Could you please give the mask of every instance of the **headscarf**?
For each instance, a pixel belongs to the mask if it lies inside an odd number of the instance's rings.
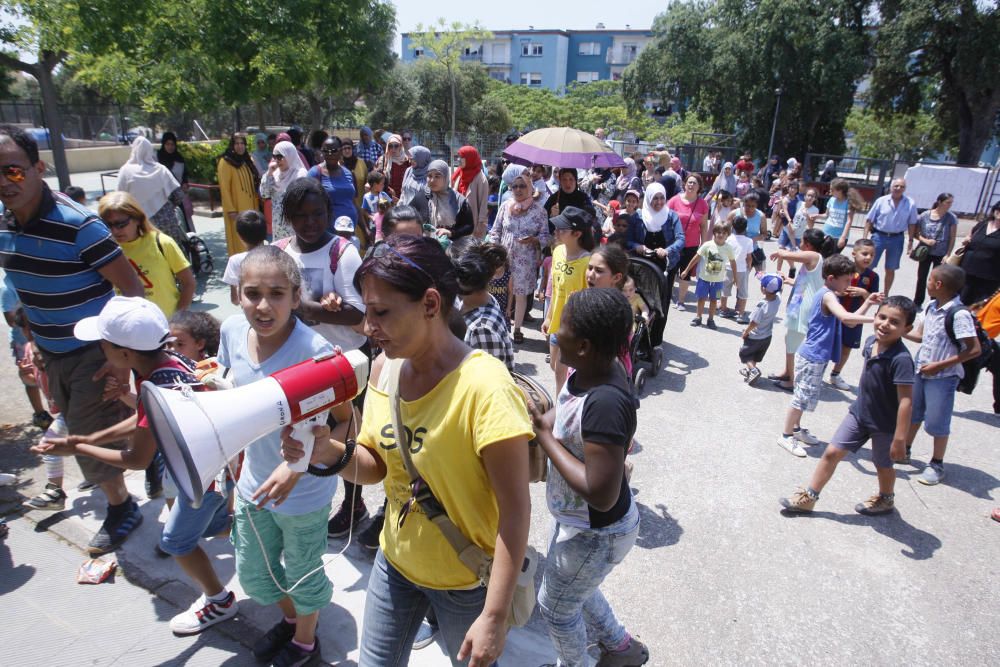
[[[616,184],[616,189],[620,191],[628,190],[631,185],[633,179],[636,178],[637,170],[635,162],[632,158],[624,158],[625,166],[621,174],[618,178]]]
[[[255,136],[255,147],[258,142],[263,141],[265,145],[264,150],[259,150],[255,149],[252,154],[255,166],[259,173],[264,173],[271,158],[272,152],[267,146],[267,135],[263,133],[257,133]]]
[[[359,160],[354,142],[349,139],[345,139],[342,144],[342,147],[351,146],[352,149],[350,158],[342,154],[342,161],[345,167],[346,167],[352,172],[354,171]]]
[[[427,189],[430,194],[428,203],[430,222],[434,227],[441,227],[449,229],[455,225],[458,206],[458,201],[454,191],[447,185],[442,192],[434,192]],[[450,168],[445,160],[433,160],[427,168],[427,172],[433,171],[439,173],[444,177],[445,183],[448,183],[450,175]]]
[[[274,171],[275,188],[277,191],[283,193],[291,182],[299,178],[306,177],[308,173],[301,160],[297,148],[289,141],[282,140],[276,144],[274,151],[282,155],[284,158],[283,162],[284,168],[280,166]]]
[[[146,215],[151,218],[167,203],[172,193],[180,187],[178,182],[169,169],[157,161],[150,141],[143,136],[139,136],[133,141],[129,159],[120,169],[116,189],[127,192],[135,198]]]
[[[511,163],[504,170],[501,176],[501,181],[505,184],[506,188],[502,195],[499,203],[502,204],[513,196],[511,186],[517,178],[523,176],[528,169],[522,165]]]
[[[177,147],[177,138],[174,132],[168,131],[162,134],[160,143],[161,145],[156,154],[158,162],[162,164],[173,172],[174,163],[184,163],[185,161]],[[174,153],[170,153],[165,150],[164,145],[167,141],[173,141],[175,145]]]
[[[646,187],[641,214],[643,222],[648,232],[659,232],[669,217],[670,210],[665,204],[658,212],[652,210],[651,203],[652,199],[658,194],[666,197],[665,189],[660,183],[654,182]]]
[[[360,131],[360,143],[366,145],[366,146],[375,141],[374,138],[374,134],[371,129],[371,128],[367,126],[363,126]],[[365,141],[364,137],[366,133],[371,138],[371,142]],[[400,139],[400,143],[402,146],[402,142]]]
[[[411,165],[404,174],[399,205],[407,204],[418,194],[422,191],[426,184],[427,172],[432,157],[429,149],[420,145],[411,147]]]
[[[291,136],[286,132],[280,132],[276,138],[278,142],[285,141],[292,143]]]
[[[255,170],[248,146],[246,151],[241,155],[235,151],[235,140],[241,137],[248,143],[247,135],[237,132],[230,136],[227,147],[222,157],[224,159],[235,168],[240,168],[244,165],[249,165],[251,169]]]
[[[458,155],[465,159],[465,167],[456,171],[453,181],[453,185],[459,193],[465,195],[468,191],[472,183],[479,174],[482,173],[482,161],[477,149],[472,146],[467,145],[462,147],[458,151]]]
[[[713,184],[712,190],[716,192],[723,189],[735,196],[737,183],[734,173],[734,167],[732,162],[726,162],[723,166],[722,170]],[[729,169],[729,175],[726,174],[726,169]]]
[[[392,134],[386,144],[387,144],[385,154],[387,162],[390,161],[394,164],[401,164],[407,161],[407,153],[403,144],[403,140],[399,134]],[[395,142],[399,144],[398,155],[394,156],[388,148],[388,144],[392,143]]]

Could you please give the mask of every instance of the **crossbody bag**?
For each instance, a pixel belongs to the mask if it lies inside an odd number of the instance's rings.
[[[402,462],[410,478],[411,497],[401,511],[400,526],[415,503],[420,507],[429,520],[437,527],[455,551],[459,559],[479,580],[480,587],[488,587],[494,558],[466,537],[448,516],[447,512],[415,467],[411,459],[409,438],[403,424],[399,391],[399,382],[402,360],[392,360],[386,359],[378,385],[388,396],[391,420]],[[507,622],[509,626],[522,627],[530,618],[536,603],[535,578],[539,554],[528,544],[523,564],[519,571]]]

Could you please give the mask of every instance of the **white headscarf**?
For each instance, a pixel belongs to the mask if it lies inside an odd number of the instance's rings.
[[[306,177],[308,173],[299,156],[299,152],[291,142],[285,141],[281,141],[276,144],[274,150],[284,157],[283,164],[278,166],[274,173],[275,187],[275,191],[283,193],[291,182],[299,178]]]
[[[157,161],[151,141],[140,135],[133,142],[129,159],[119,170],[117,189],[131,194],[137,201],[147,217],[151,218],[168,202],[170,195],[181,186],[169,169]]]
[[[616,181],[616,189],[622,191],[626,191],[631,187],[632,181],[637,176],[637,168],[635,162],[632,158],[624,158],[625,166]]]
[[[501,176],[502,181],[507,187],[498,203],[502,204],[512,197],[513,193],[510,187],[518,177],[525,175],[527,169],[522,165],[511,163],[505,169]],[[530,176],[528,179],[530,185]]]
[[[666,201],[666,195],[664,187],[659,182],[653,182],[646,187],[641,214],[645,226],[648,232],[656,232],[660,231],[667,220],[670,212],[665,202],[663,208],[657,212],[652,209],[651,204],[652,199],[658,194],[663,196]]]

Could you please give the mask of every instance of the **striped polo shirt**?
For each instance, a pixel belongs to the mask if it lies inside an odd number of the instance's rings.
[[[20,226],[11,211],[4,211],[0,224],[0,263],[17,291],[36,343],[45,351],[57,354],[71,352],[88,344],[73,337],[73,326],[82,318],[97,315],[114,294],[113,285],[96,271],[123,253],[110,234],[109,230],[96,214],[77,204],[61,193],[54,193],[44,184],[43,196],[37,216],[24,226]]]

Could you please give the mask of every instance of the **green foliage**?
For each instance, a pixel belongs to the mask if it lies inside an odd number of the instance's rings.
[[[217,184],[217,169],[218,161],[227,147],[227,140],[217,142],[202,142],[196,143],[178,142],[178,150],[185,160],[190,182],[204,184]]]
[[[853,141],[861,155],[872,157],[895,157],[917,160],[942,151],[946,146],[939,126],[932,114],[922,111],[910,114],[902,113],[877,114],[874,110],[854,108],[847,118],[845,129],[853,136]]]

